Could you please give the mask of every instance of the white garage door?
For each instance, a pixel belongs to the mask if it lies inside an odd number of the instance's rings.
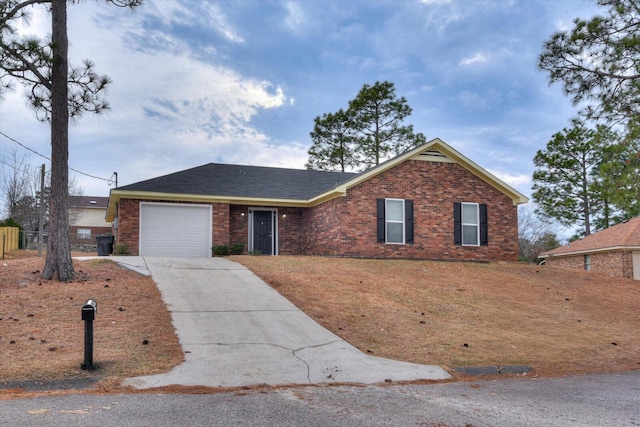
[[[210,205],[167,204],[153,203],[140,203],[140,255],[147,256],[158,256],[211,257],[211,234],[212,214]]]

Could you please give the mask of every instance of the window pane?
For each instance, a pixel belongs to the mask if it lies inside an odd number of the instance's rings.
[[[463,245],[478,245],[478,230],[477,226],[463,225],[462,229],[463,233],[462,240]]]
[[[403,200],[386,200],[386,219],[392,221],[404,221],[403,214],[403,204],[404,206]]]
[[[462,222],[468,224],[478,224],[478,206],[474,204],[462,204]]]
[[[387,222],[387,243],[403,243],[403,223],[391,223]]]

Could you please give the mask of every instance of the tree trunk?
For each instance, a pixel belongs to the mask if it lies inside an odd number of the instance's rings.
[[[68,63],[68,50],[66,0],[52,0],[52,41],[53,59],[51,81],[51,190],[49,231],[46,260],[42,275],[42,279],[52,279],[57,270],[58,281],[68,281],[74,278],[74,272],[70,249],[68,218],[68,91],[67,83]]]

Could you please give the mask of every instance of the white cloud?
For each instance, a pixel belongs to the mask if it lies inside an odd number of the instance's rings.
[[[529,174],[513,174],[505,172],[498,172],[493,170],[489,170],[490,173],[511,186],[515,187],[530,186],[532,179]]]
[[[198,7],[184,2],[164,1],[160,2],[156,1],[154,2],[146,2],[142,7],[144,11],[138,10],[141,14],[153,15],[158,18],[162,23],[171,23],[186,27],[192,27],[196,24],[210,28],[214,30],[230,41],[236,43],[244,43],[244,40],[232,26],[228,21],[224,11],[214,2],[202,2],[198,4]]]
[[[487,58],[483,53],[477,52],[470,56],[462,59],[460,62],[460,65],[465,66],[485,63],[487,62]]]
[[[289,1],[284,4],[287,14],[284,21],[286,26],[290,29],[296,31],[301,29],[306,20],[303,10],[297,2]]]

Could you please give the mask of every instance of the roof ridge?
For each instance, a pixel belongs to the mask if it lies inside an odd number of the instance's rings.
[[[185,170],[195,169],[201,167],[211,165],[225,166],[243,168],[255,168],[268,169],[272,170],[274,169],[290,171],[303,171],[323,173],[329,173],[348,174],[355,175],[361,172],[337,171],[332,171],[311,169],[286,167],[268,166],[254,165],[238,164],[215,162],[210,162],[205,164],[191,168]]]

